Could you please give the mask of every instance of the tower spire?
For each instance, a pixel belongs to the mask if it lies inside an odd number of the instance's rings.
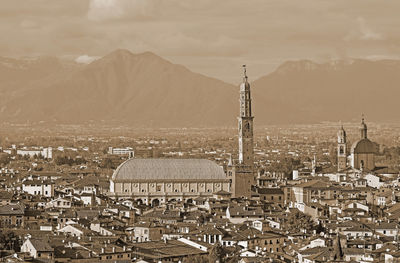
[[[367,124],[366,126],[365,121],[364,114],[362,114],[362,120],[360,128],[361,138],[362,139],[367,139]]]
[[[247,83],[248,78],[247,74],[247,70],[246,65],[242,65],[244,73],[243,82],[246,83]]]
[[[238,118],[238,155],[238,162],[231,167],[228,166],[232,173],[232,197],[244,197],[251,198],[252,186],[254,183],[254,160],[253,137],[253,118],[251,108],[251,96],[250,85],[248,82],[247,70],[246,65],[242,65],[243,71],[243,83],[240,84],[240,93],[239,98],[240,110],[240,114]]]
[[[239,127],[239,163],[253,166],[253,118],[251,108],[251,102],[250,85],[248,82],[247,72],[246,65],[243,65],[244,73],[243,82],[240,86],[240,108]]]

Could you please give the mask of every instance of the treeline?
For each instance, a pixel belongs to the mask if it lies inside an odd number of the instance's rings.
[[[55,156],[54,162],[58,165],[71,165],[69,166],[75,165],[79,165],[87,163],[87,162],[84,158],[80,157],[76,158],[72,158],[68,156],[57,156],[56,158]]]

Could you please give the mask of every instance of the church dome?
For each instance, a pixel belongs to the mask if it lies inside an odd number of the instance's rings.
[[[112,176],[112,180],[191,180],[217,180],[226,179],[226,177],[222,167],[209,160],[203,159],[129,159],[121,164],[114,172]]]
[[[351,148],[351,153],[359,154],[362,153],[376,153],[376,149],[375,144],[368,139],[364,138],[364,139],[359,140],[354,143]]]

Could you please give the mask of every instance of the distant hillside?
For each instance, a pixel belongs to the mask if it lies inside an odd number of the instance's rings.
[[[381,121],[400,121],[398,103],[400,96],[400,61],[383,60],[379,61],[356,60],[346,61],[337,61],[325,64],[319,64],[306,60],[292,61],[282,64],[276,71],[253,82],[255,112],[258,123],[314,123],[328,120],[333,121],[344,120],[342,121],[359,120],[362,113],[366,115],[368,120]]]
[[[133,54],[126,50],[117,50],[87,65],[78,64],[50,57],[18,60],[0,57],[0,121],[23,122],[33,122],[46,121],[61,123],[85,123],[89,121],[125,124],[142,127],[202,127],[233,126],[237,124],[236,118],[239,110],[238,95],[238,87],[200,74],[194,73],[182,66],[174,64],[152,53]],[[252,82],[252,94],[256,125],[283,123],[312,123],[329,120],[338,121],[358,120],[362,112],[366,115],[368,120],[379,121],[400,121],[397,105],[400,95],[400,61],[368,61],[364,60],[340,61],[324,64],[318,64],[311,61],[288,61],[278,67],[276,71]]]
[[[15,93],[2,103],[1,119],[5,120],[24,121],[28,120],[32,121],[49,120],[65,123],[79,123],[93,120],[98,121],[102,120],[119,123],[124,123],[140,126],[174,127],[179,126],[209,126],[234,125],[238,110],[235,86],[231,85],[218,80],[194,73],[182,66],[173,64],[149,52],[138,54],[133,54],[125,50],[117,50],[94,62],[81,68],[73,70],[58,81],[47,82],[47,80],[33,84],[29,83],[30,88],[22,88],[21,92]],[[50,76],[59,74],[55,68],[54,72],[49,72]]]

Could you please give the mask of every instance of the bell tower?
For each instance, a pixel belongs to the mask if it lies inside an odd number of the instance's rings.
[[[346,169],[347,165],[347,143],[346,132],[343,127],[342,125],[338,132],[337,136],[338,138],[337,153],[338,171],[342,171],[342,170]]]
[[[362,121],[360,127],[360,138],[363,139],[367,139],[367,126],[364,121],[364,115],[362,115]]]
[[[232,197],[242,197],[251,198],[251,189],[254,182],[254,160],[253,137],[253,118],[251,108],[251,104],[250,83],[249,85],[245,65],[243,65],[244,73],[243,81],[240,86],[240,96],[239,100],[240,104],[240,115],[238,118],[238,132],[239,154],[238,162],[230,167],[230,171],[228,171],[228,175],[230,175],[232,180],[231,187]]]
[[[251,108],[251,103],[250,84],[248,83],[248,79],[246,71],[246,66],[243,64],[244,72],[243,82],[240,86],[240,116],[238,117],[239,131],[239,163],[246,165],[254,165],[254,161],[253,138],[253,118]]]

